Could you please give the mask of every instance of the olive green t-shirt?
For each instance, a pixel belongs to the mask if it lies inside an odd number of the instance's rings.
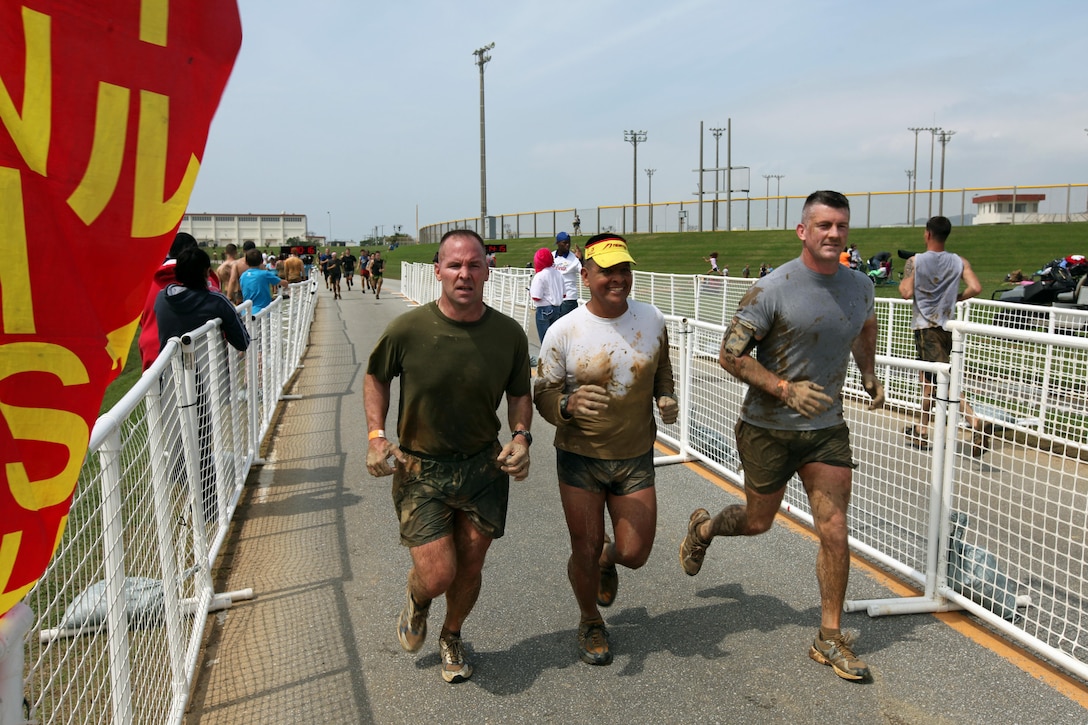
[[[385,383],[400,376],[400,397],[398,407],[398,440],[401,445],[415,452],[438,457],[478,453],[498,438],[502,426],[496,411],[504,395],[523,396],[531,393],[527,335],[514,320],[488,306],[479,321],[467,323],[451,320],[441,313],[436,301],[402,314],[391,322],[376,345],[369,359],[367,372]]]

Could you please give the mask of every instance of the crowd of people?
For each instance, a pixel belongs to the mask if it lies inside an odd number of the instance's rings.
[[[374,477],[392,476],[392,496],[401,542],[410,552],[404,605],[396,620],[395,634],[402,649],[415,653],[425,644],[432,601],[445,597],[445,614],[438,638],[441,677],[448,683],[467,681],[474,670],[462,640],[462,629],[478,601],[487,551],[505,533],[511,481],[529,475],[534,411],[553,426],[557,484],[571,547],[566,569],[577,610],[577,655],[585,664],[604,666],[614,658],[603,610],[616,602],[621,569],[638,570],[652,553],[658,523],[653,452],[658,423],[675,424],[679,413],[664,316],[654,305],[630,299],[635,258],[622,235],[595,234],[580,249],[564,231],[534,254],[530,289],[541,352],[531,361],[528,336],[517,322],[484,303],[484,285],[495,262],[484,240],[474,231],[459,228],[443,235],[433,262],[439,299],[401,314],[388,325],[369,356],[363,385],[368,437],[366,469]],[[847,513],[855,464],[840,394],[852,359],[874,409],[883,406],[884,390],[874,371],[878,329],[873,288],[849,235],[850,202],[837,191],[818,191],[807,197],[796,229],[801,254],[776,269],[764,262],[723,335],[718,360],[720,367],[747,386],[734,434],[744,476],[744,501],[715,513],[699,507],[678,525],[680,569],[688,576],[698,575],[715,538],[759,535],[771,529],[790,479],[797,474],[811,505],[819,547],[815,570],[820,593],[818,626],[807,655],[845,680],[868,681],[872,673],[840,626],[850,565]],[[352,288],[358,270],[361,292],[380,298],[384,266],[380,251],[322,252],[314,259],[292,253],[270,260],[257,249],[228,247],[216,273],[190,236],[179,235],[150,292],[146,323],[158,351],[169,335],[210,315],[225,317],[224,335],[239,350],[249,341],[231,305],[251,299],[254,313],[270,303],[272,291],[308,277],[316,266],[336,300]],[[979,293],[978,281],[966,260],[943,250],[951,225],[937,216],[926,227],[927,252],[909,260],[899,292],[912,302],[919,359],[947,361],[948,339],[942,328],[956,302]],[[932,380],[923,377],[927,400],[920,423],[906,432],[920,447],[927,442]],[[708,255],[709,274],[729,275],[716,252]],[[395,436],[386,431],[392,407],[398,411]],[[505,397],[507,434],[498,411]],[[968,408],[968,420],[982,434],[981,425]],[[580,287],[589,291],[586,304],[579,304]],[[397,378],[400,401],[390,400]]]

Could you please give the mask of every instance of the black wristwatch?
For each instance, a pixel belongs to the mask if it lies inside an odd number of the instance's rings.
[[[521,429],[517,430],[513,430],[512,437],[523,436],[527,444],[531,446],[533,441],[532,435],[530,431],[525,429]]]
[[[560,399],[559,408],[560,414],[565,420],[571,417],[568,411],[569,395],[565,395]]]

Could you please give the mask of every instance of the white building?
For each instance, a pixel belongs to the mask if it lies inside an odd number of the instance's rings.
[[[983,196],[976,196],[971,200],[978,208],[973,220],[973,225],[988,224],[1033,223],[1056,221],[1060,219],[1041,218],[1045,216],[1063,217],[1060,221],[1067,221],[1064,215],[1039,215],[1039,202],[1045,199],[1045,194],[992,194]]]
[[[307,238],[307,216],[298,214],[233,214],[187,213],[183,215],[179,231],[190,233],[200,243],[213,246],[224,246],[231,242],[241,247],[244,242],[251,241],[262,247],[276,247],[284,245],[288,239],[295,238],[302,240]]]

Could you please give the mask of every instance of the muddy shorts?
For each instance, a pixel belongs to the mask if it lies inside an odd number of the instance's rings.
[[[463,457],[436,459],[401,448],[408,458],[407,464],[397,463],[393,477],[392,494],[400,525],[400,539],[403,546],[414,547],[431,542],[453,533],[456,511],[467,515],[477,530],[495,540],[504,534],[509,494],[509,476],[500,469],[497,459],[502,447],[497,441],[479,453]]]
[[[765,495],[776,493],[784,487],[796,471],[804,465],[815,462],[836,466],[855,468],[849,438],[849,429],[845,423],[833,427],[816,430],[798,431],[777,430],[756,426],[739,419],[735,427],[737,449],[742,463],[746,487]]]
[[[930,327],[913,330],[915,346],[918,360],[929,362],[946,363],[950,362],[950,353],[952,345],[952,333],[942,327]],[[931,372],[924,372],[925,380],[931,383],[935,381],[935,374]]]
[[[645,454],[632,459],[604,460],[586,457],[556,448],[558,480],[562,483],[596,493],[605,493],[615,495],[626,495],[654,486],[655,480],[655,470],[653,462],[653,448]]]

